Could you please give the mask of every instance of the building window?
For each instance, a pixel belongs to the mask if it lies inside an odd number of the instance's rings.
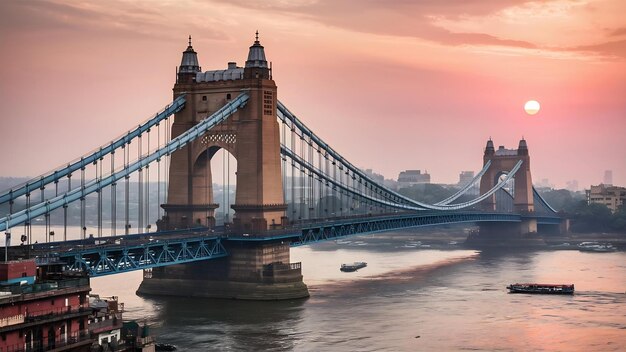
[[[231,94],[229,93],[227,93],[226,98],[228,100],[232,99],[231,98]]]
[[[269,91],[264,91],[263,94],[263,114],[266,115],[270,115],[268,116],[274,115],[274,101],[273,92]]]
[[[207,96],[205,95],[203,96],[202,97],[202,101],[207,101]]]

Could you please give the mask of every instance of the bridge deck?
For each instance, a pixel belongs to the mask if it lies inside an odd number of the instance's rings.
[[[557,217],[524,215],[512,213],[460,212],[415,212],[413,213],[397,213],[374,216],[359,216],[310,221],[297,223],[290,228],[267,231],[261,234],[233,233],[221,228],[214,230],[200,228],[130,235],[125,235],[60,242],[45,243],[27,246],[15,246],[10,248],[11,257],[36,257],[40,264],[57,261],[64,261],[72,271],[86,271],[91,276],[100,276],[136,270],[224,257],[228,254],[222,243],[229,241],[257,243],[283,241],[289,241],[292,246],[300,246],[350,236],[384,232],[406,228],[432,226],[463,223],[504,222],[518,223],[526,219],[535,218],[539,224],[558,225],[562,219]]]

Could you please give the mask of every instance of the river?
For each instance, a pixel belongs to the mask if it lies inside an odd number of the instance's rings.
[[[147,323],[158,342],[175,344],[179,351],[518,351],[623,351],[626,344],[626,252],[586,253],[575,251],[511,251],[503,253],[483,252],[463,249],[437,250],[420,247],[415,240],[394,238],[387,241],[385,235],[371,235],[292,249],[292,262],[302,262],[304,279],[311,293],[310,299],[278,302],[261,302],[163,297],[140,297],[134,294],[142,279],[141,271],[92,279],[93,293],[118,296],[125,305],[125,318]],[[570,296],[509,294],[504,286],[516,282],[571,283],[576,284],[576,295]],[[339,272],[340,263],[365,260],[369,266],[354,273]]]

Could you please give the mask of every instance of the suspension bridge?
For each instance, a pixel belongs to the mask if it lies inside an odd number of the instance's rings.
[[[491,139],[487,143],[483,157],[483,167],[471,182],[449,197],[433,204],[409,198],[383,185],[355,166],[312,131],[277,98],[277,88],[257,34],[243,68],[232,62],[223,70],[202,71],[190,39],[177,71],[173,101],[153,116],[100,147],[25,183],[0,192],[0,205],[8,209],[0,220],[0,230],[6,233],[5,258],[35,257],[40,265],[62,262],[69,271],[86,273],[93,277],[144,269],[144,280],[138,292],[152,294],[187,295],[257,299],[281,299],[308,296],[308,290],[302,279],[300,263],[290,263],[289,248],[354,235],[382,232],[407,228],[462,223],[480,224],[481,235],[488,239],[502,237],[505,232],[513,239],[533,238],[543,228],[558,229],[564,222],[532,186],[528,145],[522,139],[517,149],[495,148]],[[213,168],[220,168],[222,186],[219,197],[214,194],[214,177],[220,175]],[[480,183],[480,194],[472,196],[470,191]],[[67,225],[76,219],[81,225]]]

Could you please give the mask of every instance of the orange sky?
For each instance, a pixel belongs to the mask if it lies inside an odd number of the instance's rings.
[[[434,182],[453,183],[461,170],[479,170],[482,165],[482,149],[490,135],[496,144],[515,148],[522,135],[527,139],[532,157],[531,168],[535,182],[547,178],[559,188],[575,178],[582,188],[602,182],[603,170],[613,170],[615,184],[626,185],[626,2],[620,0],[604,1],[570,0],[541,1],[495,0],[410,1],[402,0],[269,0],[258,2],[240,0],[122,1],[0,1],[0,176],[35,176],[105,143],[150,116],[170,101],[175,72],[190,33],[203,70],[222,69],[233,59],[242,66],[257,29],[273,68],[280,99],[310,127],[352,163],[382,173],[388,178],[394,178],[403,169],[427,169]],[[535,117],[524,114],[523,105],[529,98],[538,100],[543,107]]]

